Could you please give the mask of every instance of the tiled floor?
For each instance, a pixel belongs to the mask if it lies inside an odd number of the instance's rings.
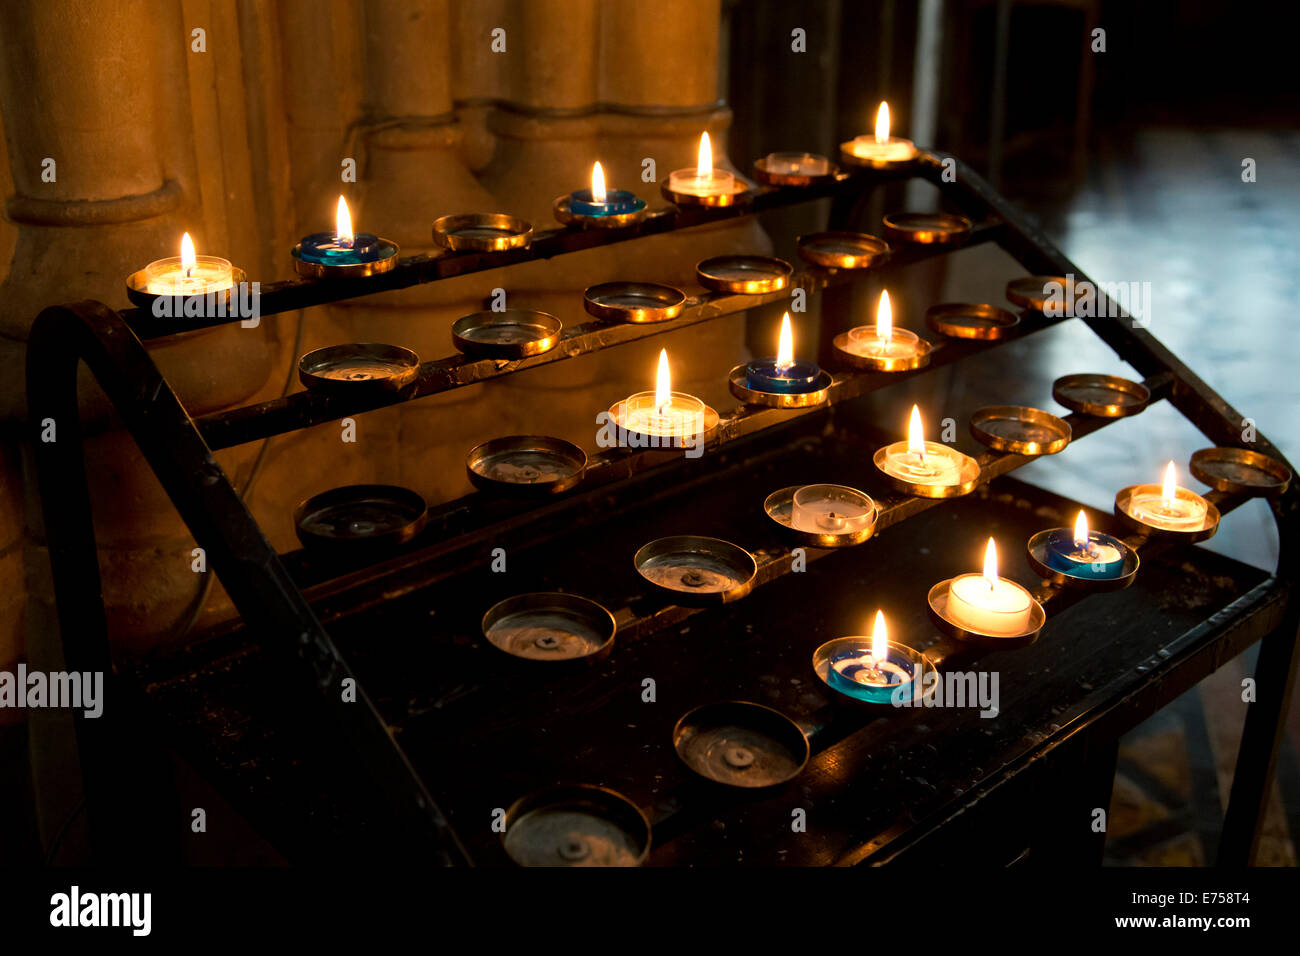
[[[1300,459],[1300,338],[1292,329],[1300,286],[1300,133],[1164,127],[1114,140],[1095,157],[1084,188],[1068,192],[1054,185],[1005,183],[1003,190],[1022,202],[1069,257],[1096,281],[1151,283],[1150,330],[1294,460]],[[1254,652],[1231,663],[1123,739],[1113,799],[1107,861],[1114,864],[1194,865],[1212,862],[1246,706],[1240,699],[1241,677],[1253,671]],[[1184,466],[1191,451],[1209,444],[1174,411],[1162,405],[1129,422],[1121,422],[1066,455],[1036,463],[1022,472],[1025,478],[1109,511],[1114,488],[1140,481],[1154,481],[1168,458]],[[965,400],[975,392],[1050,406],[1050,380],[1065,370],[1133,373],[1085,329],[1062,328],[1018,347],[1021,360],[1012,381],[984,379],[975,367],[951,383],[951,394]],[[1264,865],[1296,865],[1295,835],[1300,828],[1300,709],[1293,704],[1258,862]],[[1276,566],[1277,534],[1265,505],[1257,502],[1230,515],[1208,547],[1264,568]],[[1005,263],[992,260],[1001,253],[972,250],[964,255],[989,257],[988,269],[963,269],[950,277],[945,299],[1000,302]],[[1257,182],[1241,181],[1243,158],[1256,160]],[[1183,470],[1184,483],[1198,487]]]

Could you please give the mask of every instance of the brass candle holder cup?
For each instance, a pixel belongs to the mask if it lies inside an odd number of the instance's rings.
[[[1019,278],[1009,281],[1005,290],[1007,300],[1023,308],[1038,312],[1052,311],[1057,314],[1067,314],[1065,310],[1072,310],[1076,297],[1075,283],[1072,277],[1042,275]]]
[[[1054,400],[1072,411],[1096,417],[1109,418],[1125,417],[1138,414],[1145,409],[1151,400],[1150,391],[1142,384],[1118,376],[1098,374],[1071,374],[1054,380],[1052,392]]]
[[[1180,505],[1195,516],[1165,520],[1154,509],[1164,500],[1162,484],[1141,484],[1120,489],[1115,498],[1114,513],[1129,529],[1151,536],[1188,543],[1194,543],[1208,539],[1216,533],[1221,514],[1213,503],[1185,488],[1176,488],[1172,504],[1176,510]]]
[[[584,476],[588,458],[581,448],[570,442],[550,436],[522,435],[496,438],[475,446],[467,455],[466,466],[470,482],[481,491],[502,494],[528,496],[544,496],[562,493],[578,485]]]
[[[988,304],[944,303],[929,307],[926,312],[926,321],[929,328],[946,336],[953,338],[988,341],[1006,338],[1019,323],[1019,317],[1004,309]]]
[[[748,363],[736,366],[730,370],[728,377],[730,391],[735,397],[748,404],[787,409],[812,407],[823,403],[827,400],[833,379],[830,373],[820,369],[815,385],[811,390],[803,392],[773,392],[754,389],[749,386]]]
[[[760,704],[743,701],[726,701],[696,707],[681,717],[673,729],[672,739],[675,752],[691,771],[706,780],[729,787],[756,789],[777,786],[793,779],[801,773],[810,758],[808,739],[798,724],[777,710]]]
[[[684,292],[671,286],[641,282],[608,282],[588,287],[584,292],[584,307],[589,314],[599,318],[635,323],[653,323],[671,320],[682,313],[687,298]]]
[[[784,187],[808,187],[834,181],[839,171],[837,166],[825,156],[803,152],[775,152],[755,161],[753,168],[753,174],[756,181],[765,185]]]
[[[459,318],[453,324],[451,330],[454,347],[467,356],[500,360],[516,360],[544,353],[555,347],[560,339],[562,325],[559,319],[549,313],[524,309],[508,309],[502,312],[480,311]]]
[[[978,461],[949,447],[935,442],[925,442],[927,462],[923,462],[909,450],[909,440],[903,440],[875,450],[872,462],[894,489],[913,496],[939,499],[962,496],[970,493],[979,483],[981,471]]]
[[[843,231],[827,231],[797,237],[797,251],[800,257],[811,264],[825,268],[838,269],[864,269],[883,264],[888,258],[891,250],[887,242],[871,234]]]
[[[952,597],[951,590],[956,578],[942,581],[932,587],[927,596],[928,613],[932,621],[943,633],[960,641],[991,649],[1013,649],[1030,645],[1037,640],[1045,623],[1046,615],[1043,607],[1027,590],[1006,579],[998,580],[1023,592],[1028,601],[1029,609],[1028,620],[1025,626],[996,633],[988,633],[974,629],[954,615],[950,606]]]
[[[641,547],[634,556],[634,565],[638,573],[651,589],[679,606],[708,606],[734,602],[747,595],[753,587],[757,572],[757,564],[753,556],[743,548],[725,540],[699,536],[673,536],[655,540]]]
[[[564,194],[553,201],[553,214],[556,220],[565,226],[577,226],[583,228],[612,229],[623,228],[640,223],[646,218],[647,209],[644,203],[628,212],[599,215],[588,215],[573,211],[572,194]]]
[[[1027,456],[1051,455],[1063,450],[1071,440],[1072,434],[1069,424],[1062,419],[1036,408],[1011,405],[983,407],[972,414],[969,423],[970,433],[974,438],[993,450]]]
[[[892,335],[893,346],[883,346],[871,335],[876,326],[861,326],[835,336],[832,342],[837,358],[845,364],[859,370],[886,372],[907,371],[925,367],[929,364],[933,348],[930,342],[904,329],[894,329]]]
[[[786,288],[793,273],[793,266],[784,260],[774,257],[747,255],[726,255],[704,259],[696,265],[697,282],[711,291],[756,295],[776,292]]]
[[[1198,450],[1191,457],[1190,470],[1194,477],[1217,491],[1250,497],[1277,497],[1287,490],[1292,476],[1290,469],[1280,461],[1255,451],[1230,447],[1216,447]]]
[[[867,541],[874,533],[878,512],[876,504],[867,494],[850,487],[831,483],[786,487],[770,494],[764,502],[764,513],[779,527],[786,538],[800,545],[829,549],[853,546]]]
[[[955,245],[964,242],[969,236],[973,227],[972,220],[959,215],[944,213],[923,213],[904,212],[884,216],[882,220],[885,239],[920,244],[932,244]]]
[[[526,867],[639,867],[648,856],[651,844],[651,824],[638,806],[626,797],[610,789],[589,785],[562,785],[539,790],[517,800],[506,810],[504,831],[501,836],[504,850],[514,863]]]
[[[427,520],[427,505],[417,492],[398,486],[375,484],[363,484],[338,487],[310,497],[299,504],[293,513],[298,538],[305,547],[368,552],[372,549],[392,548],[406,543],[422,530]]]
[[[459,214],[440,217],[432,224],[432,238],[435,244],[452,251],[498,252],[526,247],[530,244],[533,234],[533,224],[519,218],[505,214],[496,213],[492,214]]]
[[[399,392],[414,380],[418,372],[419,358],[415,352],[403,347],[377,343],[359,343],[331,346],[314,350],[301,356],[298,365],[298,377],[303,386],[314,392],[354,395],[371,392]]]
[[[513,658],[524,661],[566,664],[576,662],[590,664],[606,656],[613,645],[616,628],[614,616],[598,603],[577,595],[558,592],[540,592],[514,596],[497,603],[482,618],[482,634],[491,645]]]
[[[1053,543],[1057,536],[1070,529],[1048,529],[1033,535],[1027,543],[1027,560],[1032,569],[1043,579],[1055,585],[1073,589],[1103,592],[1123,590],[1132,584],[1140,566],[1138,553],[1118,539],[1113,539],[1120,550],[1121,566],[1108,577],[1087,576],[1079,573],[1071,573],[1053,565]]]
[[[290,250],[295,272],[304,277],[316,279],[348,279],[361,278],[387,273],[394,269],[399,261],[400,249],[397,243],[377,236],[374,247],[363,261],[327,262],[314,261],[303,256],[303,242],[299,242]]]

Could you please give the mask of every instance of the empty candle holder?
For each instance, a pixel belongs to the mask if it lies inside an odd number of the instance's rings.
[[[556,199],[553,204],[554,217],[564,225],[597,228],[622,228],[644,220],[646,213],[646,203],[629,190],[606,188],[602,166],[598,161],[593,167],[591,188],[577,190]]]
[[[696,265],[696,278],[702,286],[712,291],[757,295],[776,292],[786,288],[793,271],[793,265],[777,257],[746,255],[724,255],[703,260]]]
[[[1292,476],[1289,468],[1280,461],[1256,451],[1231,447],[1217,447],[1198,450],[1192,456],[1189,464],[1192,475],[1215,490],[1229,494],[1250,497],[1276,497],[1286,491]]]
[[[432,238],[435,244],[452,251],[499,252],[527,247],[531,242],[533,235],[532,223],[507,214],[496,213],[492,214],[459,214],[440,217],[432,223]]]
[[[310,391],[354,395],[365,392],[399,392],[412,382],[418,373],[419,359],[415,352],[407,348],[379,343],[357,343],[325,347],[305,354],[298,361],[298,375],[300,382]]]
[[[672,738],[675,752],[691,771],[708,781],[731,787],[754,789],[777,786],[795,778],[805,767],[810,755],[808,740],[800,726],[777,710],[760,704],[743,701],[728,701],[699,706],[682,716],[674,727]]]
[[[638,282],[608,282],[588,287],[584,292],[584,309],[594,317],[633,323],[651,323],[667,321],[677,317],[684,309],[687,297],[683,291],[673,287],[654,283]]]
[[[499,602],[486,613],[482,621],[482,634],[491,645],[514,658],[530,662],[569,663],[574,662],[593,663],[607,655],[613,645],[616,628],[614,616],[602,605],[581,596],[558,592],[543,592],[519,595]]]
[[[848,486],[832,484],[816,484],[801,486],[790,486],[770,494],[764,502],[764,511],[783,531],[787,537],[801,544],[823,548],[835,548],[856,545],[868,540],[874,532],[878,512],[875,502],[865,493]]]
[[[651,589],[680,606],[706,606],[733,602],[746,596],[752,589],[757,573],[757,564],[753,556],[743,548],[728,541],[708,537],[684,535],[661,538],[644,545],[634,555],[634,565],[638,573]]]
[[[971,435],[986,446],[998,451],[1027,456],[1036,456],[1054,454],[1064,449],[1071,440],[1072,434],[1069,424],[1060,418],[1038,409],[1022,406],[1001,405],[982,408],[972,414],[969,424]]]
[[[300,275],[312,278],[355,278],[386,273],[396,267],[400,250],[396,243],[370,233],[354,232],[349,210],[344,198],[340,196],[336,214],[336,231],[309,234],[290,250],[295,271]]]
[[[1136,415],[1145,409],[1151,401],[1151,393],[1144,385],[1118,376],[1086,373],[1067,375],[1054,380],[1052,392],[1054,400],[1072,411],[1096,417],[1115,418]]]
[[[1027,545],[1027,559],[1034,571],[1044,579],[1061,586],[1102,591],[1120,590],[1129,586],[1134,579],[1140,564],[1137,552],[1120,539],[1088,527],[1085,513],[1080,511],[1074,528],[1057,528],[1037,533],[1030,538]]]
[[[966,574],[937,583],[927,595],[930,617],[943,632],[958,640],[999,648],[1023,646],[1036,640],[1045,622],[1045,613],[1041,605],[1024,587],[1013,581],[999,576],[997,550],[993,538],[987,541],[982,572]]]
[[[651,827],[648,819],[638,806],[626,797],[610,789],[589,785],[566,785],[546,788],[519,799],[507,809],[502,844],[507,855],[518,865],[528,867],[639,867],[648,856],[651,844]]]
[[[1005,291],[1007,300],[1025,309],[1037,312],[1059,315],[1073,314],[1073,308],[1078,292],[1074,278],[1070,276],[1039,275],[1018,278],[1008,282]]]
[[[1019,317],[1004,309],[988,304],[954,303],[944,303],[929,307],[926,312],[926,322],[930,329],[952,338],[987,341],[1007,338],[1019,323]]]
[[[1179,539],[1190,543],[1207,539],[1216,532],[1220,518],[1219,511],[1214,504],[1191,490],[1178,486],[1172,460],[1168,465],[1163,483],[1135,485],[1122,489],[1115,497],[1115,513],[1128,527],[1143,533]]]
[[[306,499],[295,508],[294,521],[299,540],[306,547],[367,551],[400,546],[415,537],[427,522],[427,505],[417,492],[398,486],[375,484],[364,484],[338,487]]]
[[[959,215],[944,213],[910,213],[906,212],[883,216],[882,227],[886,239],[921,244],[955,245],[964,242],[969,236],[973,228],[972,220]]]
[[[550,436],[521,435],[496,438],[475,446],[467,455],[466,466],[470,482],[479,490],[492,493],[527,496],[544,496],[558,494],[577,486],[584,476],[588,458],[581,448],[570,442]]]
[[[808,187],[833,181],[837,178],[838,167],[825,156],[806,152],[773,152],[755,162],[753,169],[754,178],[762,184],[783,187]]]
[[[497,360],[516,360],[547,352],[559,342],[562,329],[561,321],[551,314],[535,310],[521,309],[509,309],[500,312],[482,311],[463,316],[454,322],[451,329],[453,346],[466,355]]]
[[[884,240],[870,234],[844,231],[826,231],[798,237],[796,249],[800,257],[811,264],[830,269],[865,269],[883,264],[889,258],[890,246]]]

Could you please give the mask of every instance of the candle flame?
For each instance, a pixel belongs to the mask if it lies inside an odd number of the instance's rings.
[[[1164,476],[1162,492],[1162,497],[1166,505],[1171,505],[1177,500],[1177,484],[1175,466],[1172,460],[1168,464]]]
[[[606,202],[606,188],[603,170],[599,161],[594,163],[592,174],[592,198],[595,203],[602,203]]]
[[[355,238],[349,209],[344,197],[340,195],[336,213],[336,238],[340,245],[349,246],[353,244]]]
[[[882,101],[879,107],[876,118],[875,127],[875,139],[876,143],[881,144],[887,143],[890,137],[890,114],[887,102]]]
[[[697,170],[697,176],[701,178],[706,178],[711,177],[713,167],[710,140],[707,132],[703,132],[701,137],[698,155]]]
[[[180,256],[183,273],[185,277],[190,277],[197,264],[197,259],[194,245],[190,236],[187,232],[183,234],[180,247]]]
[[[908,429],[908,453],[918,455],[923,461],[925,457],[925,444],[922,423],[918,406],[914,405],[911,412]]]
[[[1074,527],[1073,538],[1075,546],[1082,549],[1087,549],[1089,538],[1089,530],[1085,513],[1081,510],[1078,514]]]
[[[886,623],[882,611],[877,610],[872,628],[871,657],[878,662],[884,662],[888,656],[888,637]]]
[[[882,291],[878,305],[876,321],[878,336],[887,342],[892,338],[893,325],[892,318],[892,306],[886,289]]]
[[[988,582],[990,589],[993,589],[998,579],[998,563],[996,546],[993,538],[989,538],[986,548],[983,569],[983,576]]]
[[[671,383],[668,360],[666,349],[661,349],[656,376],[655,401],[657,408],[663,409],[671,402]]]
[[[779,341],[776,362],[776,368],[780,371],[785,371],[794,365],[793,343],[790,316],[787,311],[783,317],[779,335]]]

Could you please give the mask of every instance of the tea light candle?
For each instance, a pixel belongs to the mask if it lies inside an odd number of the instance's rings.
[[[886,289],[882,291],[878,304],[876,324],[852,328],[848,334],[848,351],[869,358],[896,359],[912,359],[922,350],[919,337],[915,333],[894,327],[892,319],[892,305]]]
[[[746,386],[755,391],[785,394],[801,394],[817,390],[821,374],[820,368],[814,363],[796,361],[793,356],[793,344],[790,317],[788,311],[783,317],[779,335],[777,357],[751,361],[746,367]]]
[[[570,194],[570,211],[576,216],[603,217],[625,215],[638,212],[646,207],[646,203],[629,190],[607,189],[601,164],[597,160],[593,167],[591,188],[576,190]]]
[[[997,553],[994,540],[990,537],[986,549],[983,572],[979,574],[966,574],[953,579],[949,588],[947,607],[949,617],[960,626],[972,632],[986,635],[1003,636],[1020,634],[1028,630],[1031,615],[1032,599],[1028,591],[1015,582],[998,577]]]
[[[890,136],[890,115],[887,103],[882,101],[877,113],[874,136],[859,135],[846,145],[845,150],[850,156],[871,165],[885,166],[913,161],[917,155],[917,150],[913,142],[909,140]]]
[[[393,255],[395,251],[391,244],[371,233],[354,233],[350,212],[344,198],[340,195],[336,212],[336,230],[332,233],[316,233],[303,238],[296,252],[297,257],[305,262],[328,266],[358,265],[375,262]]]
[[[700,435],[704,430],[705,405],[700,399],[686,394],[672,391],[667,354],[665,348],[660,352],[654,392],[642,392],[632,395],[618,406],[617,424],[628,431],[664,438],[679,438]]]
[[[769,174],[781,176],[807,176],[814,177],[830,175],[831,169],[830,160],[824,156],[803,152],[773,152],[766,156],[764,162],[764,171]]]
[[[944,486],[961,484],[961,472],[962,460],[965,456],[943,444],[924,440],[922,424],[918,407],[914,405],[910,416],[907,440],[887,446],[881,467],[887,474],[912,484]]]
[[[145,271],[145,291],[153,295],[182,296],[212,293],[230,289],[233,284],[233,268],[230,261],[214,256],[197,256],[193,242],[189,234],[184,232],[180,246],[180,256],[158,260],[149,264]]]
[[[827,681],[830,686],[857,699],[878,703],[888,703],[907,693],[904,686],[913,682],[917,676],[916,662],[897,645],[889,643],[885,619],[879,609],[875,615],[869,649],[861,647],[848,647],[832,655],[828,661]]]
[[[1071,576],[1093,580],[1105,580],[1119,577],[1123,572],[1126,548],[1122,542],[1112,536],[1089,530],[1085,513],[1079,511],[1073,530],[1062,528],[1056,529],[1048,536],[1046,552],[1048,566]]]
[[[704,132],[701,137],[696,168],[677,170],[670,173],[667,185],[669,191],[684,194],[700,196],[714,196],[738,191],[733,172],[713,168],[710,142],[708,134]]]
[[[1174,461],[1168,463],[1162,486],[1148,485],[1138,486],[1134,491],[1129,508],[1130,515],[1139,521],[1157,529],[1172,531],[1197,531],[1205,525],[1208,507],[1206,500],[1199,495],[1177,485]]]
[[[791,525],[797,530],[817,534],[852,534],[871,524],[875,516],[875,504],[868,496],[852,488],[833,484],[818,484],[799,487],[792,496]]]

